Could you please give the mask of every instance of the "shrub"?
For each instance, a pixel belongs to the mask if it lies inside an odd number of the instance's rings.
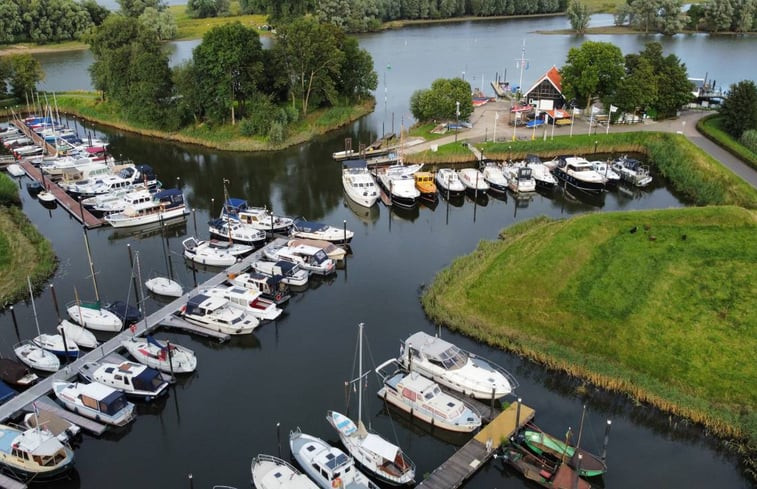
[[[270,143],[275,144],[279,144],[283,142],[286,137],[286,131],[285,126],[278,122],[273,122],[270,127],[270,129],[268,132],[268,136]]]
[[[19,195],[18,186],[13,179],[3,173],[0,173],[0,205],[6,206],[11,205],[19,205],[21,201]]]
[[[748,130],[743,133],[739,140],[742,144],[753,152],[757,154],[757,130],[751,129],[753,130]]]

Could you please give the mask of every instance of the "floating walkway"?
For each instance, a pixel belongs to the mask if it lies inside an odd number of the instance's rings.
[[[77,376],[84,364],[90,362],[101,361],[122,348],[121,342],[135,336],[150,334],[163,325],[167,318],[171,318],[178,309],[201,287],[205,288],[217,286],[227,279],[227,273],[241,273],[262,256],[265,247],[255,251],[237,263],[228,268],[224,269],[197,288],[190,290],[181,297],[166,305],[137,323],[133,334],[130,328],[126,328],[98,347],[58,370],[0,406],[0,422],[15,417],[25,410],[31,404],[51,392],[53,382],[60,381],[69,381]],[[265,246],[278,246],[285,243],[285,239],[277,239]],[[212,336],[217,333],[209,330],[201,332],[206,336]],[[169,320],[169,327],[174,327],[173,320]],[[58,415],[71,414],[67,411],[63,411]],[[41,409],[48,407],[40,405]]]
[[[57,148],[53,145],[49,144],[44,138],[29,128],[22,120],[15,119],[10,122],[31,140],[35,144],[43,148],[45,154],[57,156],[58,152]]]
[[[62,408],[55,402],[47,396],[43,396],[33,402],[40,411],[48,411],[64,419],[81,427],[91,433],[97,436],[101,435],[106,430],[106,425],[81,416],[68,410]],[[26,405],[23,410],[33,413],[33,407],[30,405]]]
[[[428,477],[418,484],[415,488],[436,489],[453,489],[459,487],[485,463],[501,445],[503,441],[507,442],[511,436],[521,429],[534,418],[535,410],[519,402],[515,402],[503,411],[448,459],[432,472]]]
[[[0,487],[7,489],[26,489],[27,485],[19,481],[6,476],[0,473]]]

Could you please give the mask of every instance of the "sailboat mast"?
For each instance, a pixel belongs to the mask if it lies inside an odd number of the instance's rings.
[[[359,381],[358,404],[358,421],[362,423],[362,392],[363,388],[362,371],[362,356],[363,350],[362,346],[363,336],[363,329],[364,323],[360,323],[359,326],[359,375],[358,377]]]
[[[95,294],[96,300],[99,304],[100,300],[99,293],[94,270],[93,265],[88,237],[87,233],[86,228],[83,228],[84,239],[90,271],[92,277]]]
[[[33,296],[33,292],[31,283],[30,278],[31,277],[27,276],[27,281],[30,294],[30,298],[33,310],[37,332],[39,337],[41,335],[38,320],[35,303],[34,300]]]
[[[580,449],[580,444],[582,436],[583,425],[585,416],[586,409],[586,405],[584,405],[583,408],[581,420],[580,424],[578,437],[576,445],[576,453],[579,453]]]

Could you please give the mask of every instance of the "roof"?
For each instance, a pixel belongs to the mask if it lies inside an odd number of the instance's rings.
[[[6,384],[0,380],[0,404],[15,396],[18,393]]]
[[[553,109],[555,110],[549,110],[543,111],[546,113],[553,119],[570,118],[571,114],[567,111],[558,109]]]
[[[553,85],[558,92],[562,94],[561,83],[561,76],[559,71],[554,65],[548,71],[537,80],[525,94],[532,92],[542,81],[547,80]]]
[[[163,190],[155,194],[155,199],[162,199],[168,197],[179,195],[183,195],[181,190],[180,189],[172,188],[168,188],[170,189]]]
[[[110,387],[95,382],[88,384],[79,384],[79,389],[81,393],[99,401],[103,400],[116,391]]]
[[[362,445],[365,449],[369,450],[381,456],[386,459],[394,461],[399,451],[398,447],[390,443],[374,433],[368,433],[364,439]]]

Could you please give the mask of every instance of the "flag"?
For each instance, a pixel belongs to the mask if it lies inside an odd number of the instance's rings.
[[[598,107],[594,106],[593,105],[591,110],[593,114],[599,113],[600,111],[600,109]]]
[[[580,109],[576,107],[572,109],[574,110],[572,111],[573,115],[579,115],[580,113]]]
[[[613,113],[617,111],[618,109],[619,108],[611,104],[609,110],[610,113]]]

